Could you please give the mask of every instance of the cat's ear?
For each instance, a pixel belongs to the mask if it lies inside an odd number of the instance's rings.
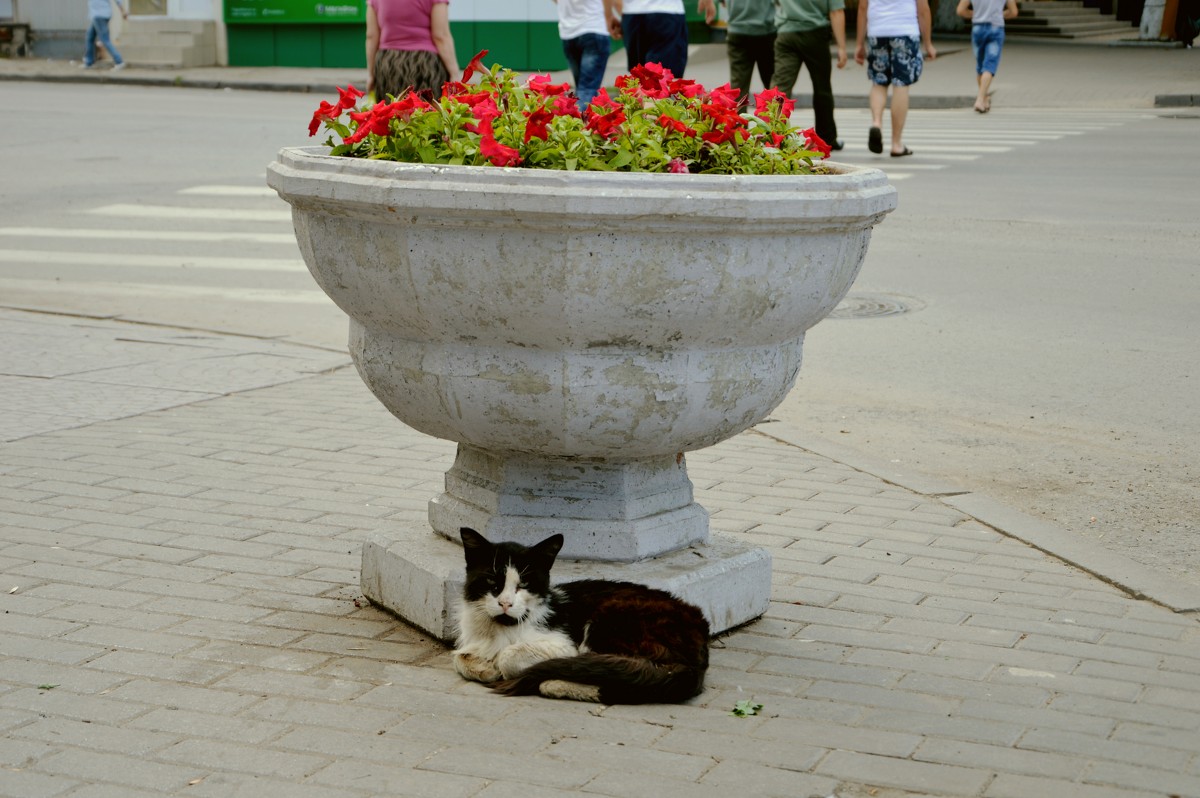
[[[548,570],[550,566],[552,566],[558,554],[561,550],[564,544],[564,536],[561,534],[554,534],[532,547],[530,552],[544,561],[545,566]]]
[[[462,527],[460,533],[468,566],[475,562],[481,562],[485,563],[491,560],[492,544],[476,531],[470,528]]]

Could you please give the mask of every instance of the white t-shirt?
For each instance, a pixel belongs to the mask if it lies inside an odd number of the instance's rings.
[[[629,14],[654,13],[685,14],[683,0],[626,0],[623,4],[623,14]]]
[[[867,36],[874,38],[911,37],[920,37],[916,0],[869,0],[867,11],[868,19]]]
[[[610,35],[604,17],[602,0],[557,0],[559,23],[558,27],[560,39],[567,40],[589,33],[593,34]]]

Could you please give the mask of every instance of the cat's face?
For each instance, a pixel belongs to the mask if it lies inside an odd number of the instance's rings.
[[[544,614],[550,586],[550,569],[563,544],[563,535],[554,535],[531,548],[512,543],[493,544],[471,529],[462,527],[460,531],[466,558],[466,578],[464,597],[473,610],[484,614],[497,624],[514,625]]]

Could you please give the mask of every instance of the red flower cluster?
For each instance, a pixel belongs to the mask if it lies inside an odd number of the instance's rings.
[[[385,136],[390,133],[392,119],[407,120],[415,111],[431,109],[430,105],[413,92],[407,92],[397,101],[390,103],[383,101],[378,102],[369,111],[349,113],[350,118],[358,124],[357,130],[350,136],[345,139],[345,143],[352,144],[362,140],[369,134]]]
[[[323,120],[335,120],[345,111],[354,107],[358,99],[365,95],[351,84],[346,89],[338,88],[339,100],[337,104],[331,104],[325,101],[321,102],[320,106],[314,114],[309,126],[309,136],[315,135]]]

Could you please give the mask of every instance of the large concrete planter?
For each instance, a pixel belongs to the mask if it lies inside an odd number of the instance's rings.
[[[767,552],[709,533],[707,513],[694,502],[683,453],[719,442],[756,424],[782,401],[798,374],[804,333],[842,300],[862,264],[873,225],[895,207],[895,193],[880,171],[842,167],[835,176],[773,177],[575,173],[480,167],[439,167],[330,157],[315,149],[284,149],[268,170],[268,182],[292,206],[299,248],[318,283],[350,318],[350,351],[365,384],[394,415],[416,429],[460,444],[444,493],[430,500],[430,528],[402,529],[366,543],[362,586],[367,596],[442,639],[450,638],[463,569],[458,527],[471,526],[492,538],[533,543],[558,530],[567,536],[558,578],[588,575],[632,579],[669,588],[705,609],[716,632],[761,615],[769,598],[770,564]]]

